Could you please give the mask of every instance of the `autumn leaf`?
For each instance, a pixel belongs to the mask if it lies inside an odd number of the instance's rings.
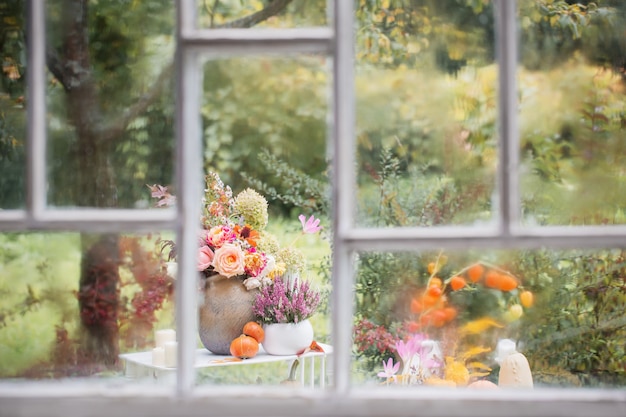
[[[472,347],[467,350],[462,352],[463,353],[459,356],[461,357],[463,361],[465,361],[474,356],[484,353],[490,352],[491,350],[490,348],[479,346],[475,346],[477,347]]]
[[[492,327],[503,328],[501,327],[505,327],[500,323],[488,317],[484,317],[476,320],[471,321],[464,325],[460,330],[460,334],[464,336],[470,334],[479,334]]]

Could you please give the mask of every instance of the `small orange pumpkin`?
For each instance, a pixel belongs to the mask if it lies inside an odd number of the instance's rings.
[[[255,338],[243,334],[231,341],[230,349],[230,353],[234,356],[241,359],[245,359],[255,357],[259,350],[259,344]]]
[[[245,324],[243,328],[243,334],[254,338],[258,343],[262,343],[264,339],[264,330],[262,326],[256,322],[250,321]]]

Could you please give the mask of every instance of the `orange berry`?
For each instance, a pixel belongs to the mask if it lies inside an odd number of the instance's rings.
[[[464,278],[459,276],[456,276],[452,277],[449,283],[453,291],[457,291],[465,287],[466,286],[466,282]]]
[[[447,307],[443,309],[443,311],[445,315],[445,321],[448,322],[452,320],[456,317],[458,313],[456,309],[452,307]]]
[[[484,273],[484,267],[480,264],[476,264],[472,266],[467,270],[467,274],[471,282],[475,283],[479,281],[482,277]]]
[[[514,290],[518,285],[518,280],[513,277],[509,275],[502,275],[501,274],[498,288],[502,291],[506,291],[505,292]]]
[[[484,284],[485,286],[490,288],[499,289],[502,275],[496,271],[491,270],[493,271],[488,271],[486,275],[485,276]]]
[[[526,308],[528,308],[532,306],[534,302],[534,297],[533,293],[527,290],[522,292],[521,292],[519,296],[521,305]]]
[[[428,294],[427,294],[422,298],[422,302],[424,309],[427,309],[432,307],[437,303],[438,299],[438,297],[434,297]]]
[[[433,321],[433,317],[430,313],[428,314],[424,314],[421,316],[420,317],[420,322],[421,326],[429,326]]]
[[[441,287],[434,285],[430,285],[427,290],[427,295],[432,296],[430,297],[438,298],[441,296],[442,292],[442,291]]]
[[[436,264],[434,262],[430,262],[427,267],[427,270],[429,274],[433,274],[434,273],[436,268]]]
[[[446,322],[446,313],[442,310],[437,310],[433,312],[433,315],[432,322],[435,327],[442,327]]]
[[[437,277],[434,277],[429,280],[429,287],[431,286],[435,286],[441,288],[443,287],[443,283],[441,279]]]
[[[407,323],[407,327],[409,332],[414,333],[420,330],[421,326],[420,324],[414,321],[411,321]]]
[[[417,299],[415,298],[411,301],[410,310],[413,314],[417,314],[422,312],[423,310],[423,304]]]

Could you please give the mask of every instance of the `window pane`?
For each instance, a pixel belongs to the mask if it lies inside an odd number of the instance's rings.
[[[494,20],[491,2],[446,0],[421,2],[388,2],[390,7],[380,7],[381,2],[359,2],[358,11],[356,86],[357,104],[358,224],[370,226],[427,226],[476,223],[493,219],[491,200],[494,189],[496,159],[496,99],[497,67],[494,60]]]
[[[138,368],[128,367],[119,355],[136,351],[147,351],[150,355],[156,342],[155,337],[157,331],[174,328],[174,278],[159,240],[170,238],[169,233],[156,233],[150,236],[132,235],[106,235],[63,233],[0,233],[0,291],[2,298],[0,305],[0,378],[60,378],[97,376],[122,382],[131,377],[138,379],[143,375],[152,380],[152,375]]]
[[[25,164],[26,118],[25,96],[27,91],[26,84],[26,51],[24,34],[25,26],[21,2],[11,2],[0,6],[0,17],[2,21],[2,31],[0,37],[0,56],[2,60],[2,69],[0,73],[0,209],[12,209],[24,207],[26,186],[24,180],[26,175]]]
[[[219,1],[197,0],[198,16],[198,26],[202,28],[247,28],[251,27],[274,28],[287,28],[321,26],[327,25],[326,0],[316,0],[298,1],[282,0],[270,2],[256,1]]]
[[[535,250],[531,251],[489,251],[394,253],[361,252],[358,257],[354,345],[355,356],[353,381],[358,384],[383,385],[422,385],[495,388],[493,384],[511,388],[542,387],[623,387],[626,383],[623,362],[626,337],[624,311],[626,304],[626,252],[622,250],[570,251]]]
[[[173,98],[174,4],[170,2],[140,2],[130,9],[121,3],[97,2],[87,4],[57,0],[48,2],[47,15],[49,55],[48,64],[49,75],[48,104],[49,108],[48,141],[48,203],[55,206],[104,207],[130,208],[147,206],[146,187],[147,182],[171,184],[173,176],[172,152],[173,148]]]
[[[309,359],[302,360],[293,368],[294,354],[316,343],[330,354],[329,316],[327,306],[329,286],[329,213],[326,147],[328,74],[326,58],[317,56],[299,56],[291,58],[256,57],[207,61],[204,66],[202,116],[206,183],[202,237],[199,243],[204,257],[214,262],[202,266],[200,309],[200,362],[209,365],[228,363],[245,366],[198,368],[198,381],[202,384],[279,384],[325,386],[328,363],[322,361],[323,353],[319,351],[312,374]],[[291,323],[309,318],[310,326],[302,340],[296,343],[278,342],[271,323]],[[244,260],[243,269],[230,270],[220,261],[226,253]],[[260,339],[258,326],[243,331],[248,337],[241,338],[242,329],[250,320],[262,323],[265,337],[259,348],[252,339]],[[251,358],[233,362],[233,356]],[[320,219],[320,232],[314,219]],[[309,285],[309,291],[300,285]]]
[[[519,95],[521,103],[520,127],[523,167],[521,181],[525,224],[589,225],[594,224],[626,224],[626,102],[625,89],[626,35],[623,28],[626,23],[626,3],[613,1],[599,1],[586,6],[576,3],[548,2],[540,7],[533,1],[520,1],[521,47],[521,64],[519,70]]]

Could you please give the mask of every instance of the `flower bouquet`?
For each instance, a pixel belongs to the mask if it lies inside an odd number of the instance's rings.
[[[299,216],[303,232],[286,247],[281,247],[277,238],[266,230],[268,222],[268,204],[266,199],[257,192],[249,188],[234,196],[230,187],[225,185],[216,173],[212,172],[206,176],[206,187],[203,199],[203,212],[200,221],[201,226],[198,241],[197,269],[202,279],[203,301],[200,307],[200,338],[205,347],[214,353],[228,354],[230,342],[241,333],[245,323],[254,320],[253,305],[259,288],[273,288],[276,279],[294,280],[299,278],[306,267],[303,253],[293,246],[300,235],[318,233],[321,229],[320,220],[311,215],[308,219],[303,215]],[[158,206],[172,205],[176,200],[164,186],[149,186]],[[176,261],[176,244],[171,241],[162,241],[162,247],[170,249],[169,260]]]

